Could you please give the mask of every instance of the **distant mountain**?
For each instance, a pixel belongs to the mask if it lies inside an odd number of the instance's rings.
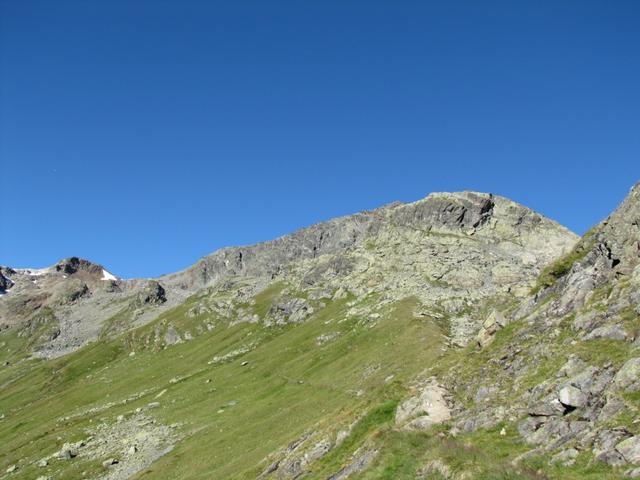
[[[0,267],[0,464],[12,478],[334,478],[504,478],[515,479],[640,477],[640,376],[640,186],[636,186],[618,209],[581,239],[560,225],[504,197],[472,192],[435,193],[413,204],[399,203],[314,225],[267,243],[218,250],[184,271],[154,279],[122,280],[92,262],[72,257],[42,271]]]

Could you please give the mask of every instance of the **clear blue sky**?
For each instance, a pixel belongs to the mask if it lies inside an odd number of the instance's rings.
[[[413,201],[433,191],[480,190],[503,195],[530,206],[580,233],[610,213],[640,176],[640,2],[636,1],[327,1],[0,0],[0,265],[42,267],[69,255],[88,257],[124,277],[152,276],[181,269],[220,247],[266,240],[319,221],[400,200]]]

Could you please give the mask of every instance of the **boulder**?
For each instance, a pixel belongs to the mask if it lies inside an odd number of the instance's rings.
[[[617,444],[615,448],[624,458],[628,462],[636,465],[640,464],[640,436],[633,436]]]
[[[568,359],[566,363],[562,366],[558,373],[558,376],[574,377],[582,372],[587,368],[587,364],[578,357],[572,354]]]
[[[64,444],[62,448],[56,454],[57,458],[64,460],[69,460],[76,457],[77,455],[77,450],[72,446],[68,444]]]
[[[314,309],[305,299],[299,298],[294,298],[275,303],[271,308],[269,312],[270,320],[266,322],[269,324],[274,323],[278,325],[283,325],[289,323],[299,323],[314,313]]]
[[[503,315],[496,310],[493,310],[489,316],[485,320],[477,336],[478,346],[483,347],[491,343],[497,331],[503,328],[507,325],[507,321]]]
[[[633,468],[635,469],[631,469],[626,472],[625,473],[625,477],[630,478],[640,478],[640,468]]]
[[[629,360],[622,366],[613,379],[613,383],[616,388],[627,391],[636,391],[640,390],[640,358],[634,358]]]
[[[177,344],[182,342],[183,341],[181,337],[174,327],[171,324],[167,329],[165,335],[164,341],[165,345],[169,345],[168,346]]]
[[[607,450],[599,453],[595,456],[595,460],[606,463],[611,466],[616,467],[622,466],[626,463],[625,459],[617,451],[613,450]]]
[[[594,311],[589,311],[577,315],[573,323],[573,328],[576,330],[585,330],[590,331],[594,329],[596,324],[601,320],[599,316]]]
[[[527,411],[529,415],[536,416],[546,417],[547,416],[558,416],[564,414],[565,410],[565,406],[556,398],[555,398],[550,401],[542,401],[531,406]]]
[[[558,463],[563,464],[561,465],[567,466],[571,465],[575,462],[575,458],[579,455],[579,451],[573,448],[569,448],[558,453],[551,458],[550,462],[551,464]]]
[[[588,398],[581,390],[571,385],[569,385],[564,387],[560,390],[558,395],[558,399],[563,405],[576,408],[583,407],[588,402]]]
[[[107,468],[111,466],[119,463],[118,459],[110,458],[102,462],[102,466],[105,468]]]
[[[409,429],[423,429],[435,424],[444,422],[451,418],[451,412],[446,398],[447,392],[439,385],[435,383],[429,383],[416,395],[406,400],[399,405],[396,414],[396,424],[406,424],[405,427]]]
[[[605,339],[614,340],[618,340],[622,341],[627,338],[627,334],[620,326],[616,325],[607,325],[596,328],[588,334],[585,338],[585,340]]]

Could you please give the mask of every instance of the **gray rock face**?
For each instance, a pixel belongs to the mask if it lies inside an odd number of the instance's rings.
[[[623,441],[616,445],[616,449],[624,458],[628,462],[636,465],[640,464],[640,436],[634,436]]]
[[[5,294],[8,289],[13,285],[13,282],[8,278],[4,275],[3,269],[4,268],[0,267],[0,294]]]

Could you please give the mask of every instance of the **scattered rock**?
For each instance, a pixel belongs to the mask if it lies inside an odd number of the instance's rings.
[[[77,455],[77,451],[73,448],[67,444],[65,444],[60,451],[56,454],[57,458],[64,460],[69,460],[76,457]]]
[[[110,466],[115,465],[119,463],[119,462],[117,459],[113,458],[109,458],[102,462],[102,466],[105,468],[112,467]]]
[[[348,465],[326,479],[328,480],[342,480],[356,473],[362,472],[371,464],[378,454],[378,450],[373,449],[367,450],[361,453],[356,452],[354,460]]]
[[[316,339],[316,343],[319,347],[334,340],[338,338],[341,334],[340,332],[332,332],[330,333],[322,334],[317,337]]]

